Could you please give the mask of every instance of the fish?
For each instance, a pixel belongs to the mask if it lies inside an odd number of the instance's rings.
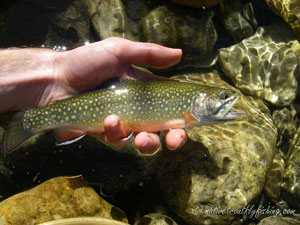
[[[196,126],[207,125],[219,123],[234,120],[240,117],[243,112],[236,112],[230,111],[241,95],[237,91],[210,86],[196,84],[191,82],[169,81],[145,81],[119,78],[103,88],[58,101],[44,107],[27,109],[20,111],[7,113],[0,116],[0,125],[3,129],[0,144],[0,152],[4,154],[10,153],[16,150],[29,138],[41,132],[48,130],[55,130],[57,136],[58,144],[62,145],[72,143],[80,139],[87,134],[96,137],[104,133],[104,119],[109,115],[115,114],[120,118],[124,139],[134,132],[154,132],[178,128],[188,128]]]

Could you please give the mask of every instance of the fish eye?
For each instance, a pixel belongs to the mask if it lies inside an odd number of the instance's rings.
[[[229,98],[231,94],[232,93],[228,90],[222,90],[219,95],[220,99],[225,100]]]

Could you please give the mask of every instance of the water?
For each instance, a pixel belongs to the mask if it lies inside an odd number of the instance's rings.
[[[273,31],[259,37],[266,37],[264,45],[256,47],[258,37],[246,42],[259,28],[271,25],[281,26],[282,19],[269,9],[267,4],[260,0],[222,1],[224,6],[194,8],[175,4],[167,1],[145,0],[105,1],[98,9],[93,1],[53,1],[19,0],[17,1],[1,1],[0,6],[0,48],[17,47],[35,47],[48,48],[58,51],[64,51],[88,44],[112,36],[124,37],[131,40],[153,42],[167,46],[183,49],[183,58],[177,66],[159,71],[152,69],[155,73],[165,76],[173,74],[206,73],[216,70],[221,74],[221,78],[231,85],[237,87],[247,95],[262,98],[273,114],[273,119],[278,131],[278,147],[282,152],[281,156],[292,155],[292,140],[298,127],[298,98],[295,86],[299,73],[297,65],[299,54],[291,52],[292,41],[296,40],[289,27],[270,29]],[[141,160],[140,157],[113,151],[89,136],[77,144],[64,147],[57,147],[52,132],[38,137],[22,149],[2,159],[1,172],[5,184],[0,189],[0,197],[4,198],[34,186],[50,178],[62,175],[71,176],[81,174],[86,181],[98,185],[107,196],[109,201],[126,211],[131,224],[137,214],[144,215],[162,204],[179,224],[188,224],[188,219],[178,217],[173,207],[168,204],[160,185],[155,180],[150,160]],[[267,194],[269,198],[263,200],[261,205],[279,205],[279,196],[271,189],[277,185],[271,182]],[[211,177],[223,177],[219,173],[230,170],[231,157],[224,160],[224,168],[218,168],[201,175]],[[220,50],[237,44],[242,41],[247,50],[233,49],[228,53],[229,60],[218,58]],[[271,76],[278,71],[291,76],[275,84]],[[294,198],[299,202],[299,196],[295,193],[290,194],[288,184],[285,188],[284,200],[288,202]],[[208,162],[213,167],[216,159],[209,161],[211,155],[204,151],[203,165]],[[243,27],[236,27],[229,18],[233,20],[242,16],[240,23]],[[247,76],[243,77],[244,73],[236,78],[234,68],[240,68]],[[270,84],[270,97],[268,98],[263,89]],[[287,106],[288,111],[277,116],[277,111]],[[279,34],[275,37],[271,35],[270,45],[266,45],[271,32]],[[232,60],[233,52],[238,52],[237,57]],[[261,77],[253,75],[258,70],[257,74],[266,74]],[[269,51],[268,60],[262,57]],[[290,186],[298,188],[297,182]],[[291,96],[285,101],[276,101]],[[270,198],[272,194],[276,195],[275,200]],[[282,91],[280,85],[285,90],[289,90],[288,93]],[[296,112],[290,108],[293,103]],[[281,182],[282,177],[274,177]],[[296,203],[291,209],[298,208]],[[289,60],[285,60],[285,56],[290,56]],[[240,59],[246,60],[239,64]],[[179,187],[174,185],[174,191]],[[282,46],[277,43],[288,44]],[[255,83],[259,91],[255,90]],[[297,170],[291,170],[297,174]]]

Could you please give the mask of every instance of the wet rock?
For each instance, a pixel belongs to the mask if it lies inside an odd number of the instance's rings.
[[[250,17],[254,14],[253,9],[254,8],[248,7],[250,6],[243,8],[243,7],[241,3],[237,0],[234,1],[232,1],[233,6],[231,8],[231,12],[227,13],[223,16],[224,21],[223,22],[225,27],[229,32],[233,39],[234,39],[235,43],[239,42],[246,38],[250,37],[254,32],[252,27],[250,24],[243,15],[244,11],[246,12],[244,13]],[[255,20],[253,21],[256,21],[254,17],[254,16],[251,18]],[[252,9],[252,13],[250,10]]]
[[[132,0],[125,0],[127,1],[123,1],[125,5],[126,14],[130,20],[134,21],[138,24],[141,19],[147,15],[149,10],[152,8],[151,5],[152,3],[148,1]],[[138,26],[137,28],[139,28]]]
[[[242,13],[243,15],[250,23],[254,29],[257,29],[258,26],[257,21],[255,17],[255,15],[252,3],[250,2],[249,2],[244,5],[243,4],[243,9]]]
[[[159,44],[172,47],[179,46],[180,44],[179,38],[177,34],[178,33],[177,24],[177,19],[175,13],[168,9],[167,6],[161,6],[151,11],[143,20],[141,24],[142,40]]]
[[[274,24],[274,25],[267,27],[260,27],[254,35],[233,46],[219,50],[219,62],[224,73],[229,76],[235,85],[243,92],[260,98],[278,106],[285,106],[290,104],[294,99],[296,95],[297,83],[296,76],[297,78],[297,56],[300,45],[297,41],[293,39],[293,34],[283,25]]]
[[[121,0],[104,0],[100,1],[88,1],[89,12],[91,16],[93,26],[98,35],[99,39],[104,39],[112,36],[130,39],[132,40],[136,40],[131,33],[131,27],[128,19],[126,15],[124,6]]]
[[[289,205],[289,206],[293,207],[297,209],[300,209],[300,184],[299,186],[300,180],[300,128],[298,128],[297,133],[294,138],[293,143],[290,149],[289,150],[287,157],[284,174],[284,179],[282,185],[282,194],[283,198]]]
[[[78,218],[73,218],[57,220],[40,224],[38,225],[129,225],[128,223],[124,223],[119,221],[108,219],[93,217],[76,217]]]
[[[189,6],[196,7],[211,7],[216,5],[221,1],[219,0],[169,0],[175,3]]]
[[[299,225],[300,216],[299,214],[295,214],[295,215],[290,217],[278,216],[272,216],[265,218],[257,224],[260,225]]]
[[[99,6],[100,5],[102,0],[86,0],[86,4],[88,11],[88,12],[91,17],[96,13],[97,13],[97,10]]]
[[[152,42],[171,47],[181,48],[188,54],[192,54],[192,51],[197,52],[197,60],[203,59],[212,54],[214,45],[215,45],[217,38],[217,34],[213,22],[213,11],[188,11],[172,10],[165,6],[160,6],[150,12],[141,22],[141,40],[143,41]]]
[[[296,35],[299,41],[300,39],[300,3],[299,1],[291,0],[265,0],[265,1],[276,14],[280,15],[285,22],[290,26]]]
[[[281,185],[282,183],[285,166],[284,168],[284,160],[282,152],[279,151],[274,158],[270,169],[267,174],[266,181],[264,188],[264,191],[267,197],[268,197],[274,201],[276,201],[280,196]]]
[[[177,225],[177,224],[174,220],[169,217],[165,215],[163,215],[156,213],[152,213],[147,215],[146,215],[141,218],[136,222],[135,221],[134,225]]]
[[[48,47],[60,50],[59,46],[63,46],[67,49],[74,48],[83,45],[85,42],[90,41],[90,20],[86,5],[84,0],[69,1],[56,1],[39,1],[39,3],[47,13],[47,17],[50,22],[48,29],[48,33],[44,45]]]
[[[279,110],[274,110],[272,114],[272,118],[275,125],[278,131],[277,145],[281,150],[284,154],[286,154],[290,146],[294,136],[296,134],[297,128],[297,123],[296,111],[293,106],[289,106],[291,107],[281,109]]]
[[[210,67],[212,61],[216,61],[213,54],[214,46],[217,40],[217,35],[213,20],[214,14],[214,10],[205,10],[194,8],[184,7],[183,9],[175,7],[173,4],[158,5],[144,1],[130,0],[126,1],[116,0],[110,1],[106,0],[102,1],[90,1],[86,2],[92,19],[93,26],[100,39],[104,39],[113,36],[120,37],[136,41],[150,42],[160,44],[165,46],[183,49],[184,53],[181,63],[176,67],[190,67],[191,65],[200,64],[198,67]]]
[[[242,95],[240,100],[234,105],[234,110],[246,112],[245,116],[239,120],[217,125],[196,127],[188,130],[189,141],[179,150],[174,152],[163,149],[157,156],[155,166],[155,170],[157,182],[171,210],[190,224],[230,224],[234,221],[239,223],[243,220],[241,216],[228,213],[222,214],[210,214],[205,210],[224,209],[242,209],[257,199],[263,188],[267,172],[271,166],[272,160],[276,151],[276,129],[272,122],[270,113],[268,109],[261,100],[248,96]],[[232,88],[231,86],[225,83],[216,72],[213,73],[182,76],[180,78],[203,84]]]
[[[60,219],[74,217],[89,216],[100,217],[119,220],[127,223],[127,219],[124,212],[116,207],[110,204],[98,196],[98,195],[82,178],[62,177],[58,177],[49,180],[27,191],[15,195],[5,200],[0,203],[0,218],[1,224],[9,225],[34,224]]]

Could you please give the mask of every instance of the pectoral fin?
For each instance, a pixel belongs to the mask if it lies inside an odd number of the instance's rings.
[[[85,136],[87,134],[82,131],[66,129],[56,129],[55,131],[56,141],[56,145],[58,146],[71,144],[79,140]]]
[[[197,124],[198,123],[200,122],[195,118],[193,117],[189,111],[190,110],[186,110],[184,114],[185,121],[186,125],[186,127],[189,127]]]

